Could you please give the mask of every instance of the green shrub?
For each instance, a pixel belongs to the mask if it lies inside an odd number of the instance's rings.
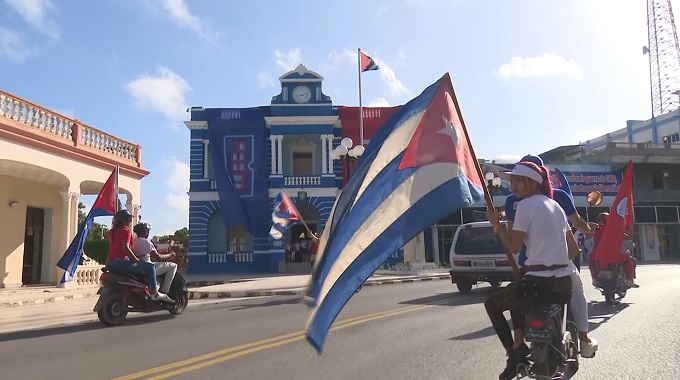
[[[84,245],[83,250],[85,254],[102,265],[105,265],[109,244],[108,240],[91,240],[85,242]]]

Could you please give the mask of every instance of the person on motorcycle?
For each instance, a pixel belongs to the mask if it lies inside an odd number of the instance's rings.
[[[634,282],[634,273],[632,260],[628,252],[620,252],[617,262],[622,263],[626,277],[626,283],[628,287],[639,288],[639,285]],[[601,212],[596,219],[596,223],[600,226],[593,235],[595,245],[598,244],[602,236],[609,214],[608,212]],[[593,286],[599,287],[599,282],[597,278],[597,271],[595,262],[596,258],[594,255],[590,255],[588,262],[592,280]],[[632,240],[630,236],[624,232],[624,242]]]
[[[487,210],[487,218],[494,228],[504,248],[511,252],[518,252],[526,244],[526,259],[521,272],[525,279],[532,279],[543,289],[551,288],[555,304],[566,304],[572,296],[572,274],[577,271],[571,260],[580,253],[577,243],[569,227],[566,215],[558,203],[552,199],[553,193],[547,169],[528,161],[522,161],[516,165],[510,174],[512,191],[520,200],[514,208],[515,216],[511,231],[499,222],[499,216],[496,210]],[[502,380],[514,378],[516,374],[516,365],[525,362],[529,351],[523,339],[524,317],[513,321],[516,332],[514,341],[504,370],[498,378]],[[517,291],[509,291],[505,294],[512,314],[521,314],[521,305]]]
[[[515,281],[499,292],[487,298],[485,302],[485,308],[495,330],[508,355],[512,352],[513,340],[510,328],[503,314],[504,311],[510,311],[513,322],[513,326],[517,326],[516,321],[524,318],[519,308],[510,308],[508,293],[515,292],[517,284]],[[581,355],[585,357],[592,357],[598,347],[598,343],[594,338],[590,338],[588,334],[588,319],[587,300],[582,282],[578,272],[579,267],[575,265],[576,270],[572,275],[573,288],[570,303],[581,342]],[[580,231],[589,234],[594,232],[593,227],[580,217],[571,198],[566,192],[560,189],[553,189],[553,198],[560,206],[567,216],[568,220]],[[506,197],[505,210],[508,225],[508,229],[512,230],[515,217],[515,213],[517,205],[521,199],[514,193]],[[544,166],[541,158],[537,156],[527,155],[520,161],[531,162],[540,167]],[[526,245],[523,245],[519,252],[518,263],[522,267],[526,261]],[[529,349],[525,346],[520,346],[520,356],[525,356]],[[523,335],[523,331],[515,329],[515,334]],[[580,258],[575,258],[572,262],[577,263]]]
[[[149,285],[152,300],[173,301],[167,295],[161,294],[157,291],[156,276],[156,269],[152,264],[140,260],[131,249],[132,241],[132,232],[129,227],[131,225],[133,217],[127,210],[119,210],[114,216],[113,225],[108,234],[109,246],[107,254],[107,260],[105,266],[111,269],[131,273],[137,273],[145,275]]]
[[[149,235],[151,226],[147,223],[139,223],[132,228],[137,237],[133,241],[132,249],[135,255],[142,261],[150,263],[155,267],[157,276],[165,274],[162,285],[159,292],[167,295],[177,271],[177,264],[173,262],[165,261],[171,259],[175,256],[174,252],[167,254],[160,254],[149,238]],[[155,261],[151,261],[152,255]]]

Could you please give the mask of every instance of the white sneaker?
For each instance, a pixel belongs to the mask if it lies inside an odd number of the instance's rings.
[[[590,342],[586,342],[582,340],[580,342],[580,353],[582,357],[586,358],[590,358],[594,357],[596,352],[598,348],[598,343],[596,339],[592,338],[590,338]]]

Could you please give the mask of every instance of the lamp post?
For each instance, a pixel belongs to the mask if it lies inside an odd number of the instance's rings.
[[[358,144],[353,146],[354,143],[350,137],[346,137],[341,140],[341,144],[331,151],[331,159],[339,161],[344,161],[345,163],[347,175],[347,179],[349,179],[350,171],[350,161],[353,161],[359,158],[363,154],[365,149],[362,145]]]
[[[500,189],[502,182],[501,178],[495,175],[496,174],[492,172],[488,172],[485,174],[485,178],[487,182],[487,188],[489,189],[489,193],[493,196],[494,195],[496,195],[498,189]]]

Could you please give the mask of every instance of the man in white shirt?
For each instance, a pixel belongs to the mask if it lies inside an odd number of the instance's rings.
[[[140,261],[145,261],[153,264],[156,268],[157,275],[165,275],[162,285],[158,291],[163,294],[167,294],[177,271],[177,264],[163,260],[168,260],[175,256],[174,252],[167,254],[162,254],[158,253],[155,247],[148,237],[150,230],[150,225],[146,223],[139,223],[132,228],[137,237],[133,239],[132,252],[138,257]],[[151,260],[152,254],[157,261],[153,262]]]

